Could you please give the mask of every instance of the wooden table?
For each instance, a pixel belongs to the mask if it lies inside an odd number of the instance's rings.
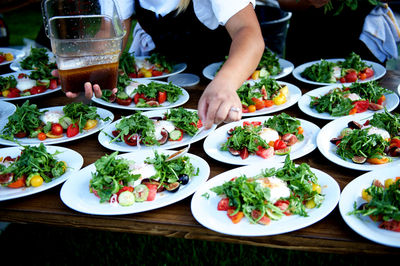
[[[370,241],[360,236],[345,224],[339,212],[338,207],[324,219],[306,228],[285,234],[263,237],[237,237],[220,234],[205,228],[196,221],[191,214],[190,205],[191,197],[161,209],[135,214],[119,216],[99,216],[83,214],[70,209],[61,202],[59,195],[61,185],[41,193],[22,198],[0,202],[0,221],[19,223],[37,223],[57,226],[83,228],[164,236],[213,241],[218,241],[287,249],[321,252],[382,255],[386,254],[399,255],[400,249],[390,248]],[[294,161],[298,163],[307,163],[312,167],[323,170],[336,179],[342,189],[352,180],[364,172],[347,169],[329,162],[317,149],[311,153]],[[61,145],[79,152],[84,158],[84,167],[94,162],[102,156],[113,152],[99,145],[96,134],[86,138],[66,143]],[[205,158],[209,164],[211,169],[210,178],[237,166],[221,163],[207,156],[203,149],[203,140],[192,145],[191,152]],[[65,97],[61,91],[41,98],[32,98],[31,102],[38,104],[39,108],[64,105],[72,101],[88,101],[82,97],[72,100]],[[184,107],[196,109],[198,100],[208,80],[201,80],[201,84],[186,88],[191,97],[189,101]],[[400,82],[400,72],[389,71],[380,83],[387,88],[395,90]],[[312,118],[301,112],[297,104],[284,111],[289,114],[310,121],[322,128],[328,122]],[[304,93],[317,87],[298,82],[290,75],[282,80],[299,86]],[[116,109],[111,109],[117,120],[122,115],[128,115],[133,112]],[[21,104],[22,101],[13,103]],[[398,107],[395,112],[400,112]]]

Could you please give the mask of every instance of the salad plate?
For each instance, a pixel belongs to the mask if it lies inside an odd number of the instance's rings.
[[[301,76],[301,73],[308,67],[314,64],[320,63],[320,59],[316,61],[309,62],[298,66],[293,70],[292,74],[296,79],[305,83],[306,83],[314,85],[323,85],[321,86],[335,84],[333,83],[326,83],[309,80]],[[373,80],[377,80],[383,77],[386,73],[386,68],[383,66],[377,63],[371,61],[363,60],[362,61],[364,62],[368,65],[372,66],[372,68],[374,71],[374,75],[371,77],[364,80],[359,80],[359,82],[365,82]],[[324,61],[332,62],[336,63],[336,62],[346,60],[343,58],[341,59],[327,59]],[[336,84],[352,84],[350,83],[341,83],[337,80]]]
[[[108,125],[99,133],[98,138],[98,142],[106,148],[117,151],[124,152],[143,151],[147,150],[160,149],[172,149],[190,144],[201,140],[213,132],[217,125],[213,125],[210,129],[206,130],[202,130],[199,134],[192,137],[187,134],[183,134],[182,140],[178,141],[169,141],[161,146],[148,146],[144,145],[136,146],[130,146],[123,142],[116,142],[118,141],[111,142],[113,136],[112,132],[116,129],[115,126],[123,119],[120,119]],[[167,110],[155,110],[153,111],[143,112],[142,114],[150,118],[153,117],[163,117]],[[185,109],[192,112],[197,111],[192,109]]]
[[[179,64],[174,64],[172,72],[168,73],[162,73],[161,75],[157,76],[147,77],[139,78],[135,78],[133,79],[140,80],[150,80],[167,78],[168,77],[173,76],[182,72],[187,68],[187,64],[185,63],[177,63]],[[136,63],[137,62],[142,62],[147,58],[149,58],[149,56],[135,56]]]
[[[133,102],[129,105],[122,105],[115,102],[109,102],[101,98],[97,98],[94,96],[92,97],[92,101],[98,104],[109,107],[122,109],[129,110],[139,110],[143,111],[158,110],[172,108],[183,105],[184,104],[189,100],[189,93],[184,89],[178,86],[181,90],[183,94],[179,96],[179,99],[175,102],[170,102],[166,101],[159,106],[155,107],[137,107]],[[169,84],[166,82],[150,80],[135,80],[137,81],[141,84],[149,84],[150,82],[154,82],[164,84]]]
[[[3,54],[12,54],[12,60],[4,60],[4,61],[0,63],[0,66],[14,63],[15,61],[24,56],[24,52],[21,50],[11,48],[1,47],[0,48],[0,55]]]
[[[209,176],[210,170],[208,163],[203,159],[196,155],[188,153],[190,160],[194,167],[199,168],[199,174],[193,177],[189,183],[181,188],[176,193],[162,192],[158,193],[154,201],[146,201],[127,206],[114,205],[107,203],[100,203],[99,198],[89,191],[89,183],[93,173],[96,171],[96,166],[92,164],[82,169],[66,182],[62,187],[60,192],[61,200],[70,208],[83,213],[99,215],[115,215],[132,214],[157,209],[177,202],[189,196],[205,183]],[[148,157],[152,157],[155,151],[149,150],[142,151],[123,154],[117,156],[125,159],[132,160],[136,163],[142,163]],[[176,151],[166,150],[157,150],[165,154],[172,154]]]
[[[276,79],[283,78],[293,72],[294,66],[290,61],[280,58],[279,59],[279,63],[282,69],[282,71],[277,75],[271,75],[270,78]],[[220,67],[222,63],[223,62],[215,62],[205,67],[202,72],[203,75],[210,80],[213,80],[215,76],[217,71]]]
[[[279,85],[284,85],[288,86],[288,95],[286,98],[286,102],[282,104],[278,105],[274,105],[270,107],[266,107],[262,109],[257,110],[253,112],[242,113],[242,117],[246,117],[262,115],[274,113],[280,111],[281,111],[290,107],[297,103],[300,98],[301,98],[302,94],[301,90],[296,86],[292,84],[285,82],[277,81]],[[250,84],[254,83],[254,81],[249,81]]]
[[[315,118],[327,120],[333,120],[339,118],[331,115],[328,112],[320,113],[314,108],[310,107],[311,100],[311,96],[315,97],[319,97],[324,95],[333,89],[340,87],[342,85],[334,84],[332,85],[326,86],[312,90],[302,95],[298,102],[298,105],[301,111],[310,116]],[[382,105],[389,111],[394,110],[399,104],[399,97],[394,93],[389,94],[385,94],[386,99]],[[368,110],[363,113],[373,115],[376,111]]]
[[[13,104],[12,103],[1,100],[0,101],[0,121],[4,121],[10,115],[16,110],[16,106]],[[2,128],[1,126],[0,128]]]
[[[226,212],[217,210],[217,206],[221,198],[215,192],[211,191],[211,188],[221,185],[235,177],[243,175],[249,177],[258,175],[261,171],[267,168],[278,168],[283,166],[283,163],[271,162],[271,164],[260,163],[236,168],[220,174],[207,181],[204,185],[200,187],[192,197],[191,206],[191,210],[193,215],[198,222],[209,229],[224,234],[238,236],[264,236],[281,234],[304,228],[319,221],[329,214],[336,206],[339,200],[340,194],[340,189],[338,184],[332,177],[318,169],[311,168],[311,171],[315,174],[322,189],[322,193],[325,197],[320,208],[307,209],[308,217],[304,217],[296,215],[285,216],[279,220],[271,221],[269,225],[254,224],[250,223],[248,219],[244,218],[239,223],[235,224],[228,218]]]
[[[388,167],[368,172],[351,181],[343,190],[340,197],[339,208],[340,213],[347,225],[360,235],[372,241],[380,244],[400,248],[400,233],[379,228],[379,222],[375,222],[368,217],[358,216],[348,214],[354,210],[354,203],[358,206],[365,202],[361,197],[362,190],[371,186],[373,180],[378,180],[383,184],[386,179],[390,178],[394,179],[399,176],[400,168],[397,164],[397,166]]]
[[[61,86],[59,84],[56,88],[52,89],[48,88],[46,91],[35,94],[10,98],[2,96],[0,96],[0,100],[9,101],[14,101],[28,99],[32,98],[39,97],[53,93],[61,90]],[[29,75],[32,71],[30,70],[25,70],[27,71],[22,71],[14,72],[6,74],[1,75],[1,77],[5,77],[14,76],[18,81],[18,75],[23,74]]]
[[[32,53],[29,51],[24,53],[26,54],[25,55],[20,57],[16,60],[10,64],[10,67],[13,71],[18,72],[28,70],[30,69],[23,69],[20,62],[30,55]],[[46,49],[47,50],[46,53],[47,54],[49,59],[49,63],[54,63],[56,62],[56,58],[54,54],[50,51]],[[37,49],[42,49],[40,48],[34,48]]]
[[[319,132],[317,138],[317,146],[321,153],[329,160],[334,163],[347,168],[363,171],[382,170],[389,166],[396,165],[400,163],[400,157],[392,157],[392,161],[384,164],[371,164],[367,162],[361,164],[355,163],[349,159],[350,160],[345,160],[340,157],[336,152],[337,149],[335,145],[330,142],[330,140],[339,136],[343,129],[347,127],[349,122],[354,121],[363,124],[369,119],[371,119],[373,115],[366,113],[361,113],[356,115],[343,117],[334,120],[325,125]]]
[[[77,152],[73,150],[64,147],[54,146],[46,146],[47,151],[51,154],[58,152],[61,153],[54,155],[57,160],[66,162],[67,166],[66,172],[61,176],[55,179],[48,183],[44,182],[41,186],[37,187],[26,187],[18,188],[0,187],[0,201],[23,197],[26,196],[41,192],[56,186],[62,183],[75,174],[79,171],[83,164],[83,159],[81,155]],[[0,157],[6,158],[4,157],[10,156],[14,158],[20,155],[22,147],[9,147],[0,149]]]
[[[30,145],[42,143],[46,145],[49,144],[54,144],[63,143],[80,139],[96,133],[98,132],[106,126],[110,124],[114,118],[113,113],[105,109],[101,108],[97,108],[97,112],[99,116],[103,119],[109,117],[108,121],[104,121],[98,118],[98,123],[96,127],[88,130],[84,130],[76,135],[72,137],[67,137],[65,133],[63,136],[58,138],[49,138],[49,137],[42,141],[37,138],[26,138],[28,137],[20,138],[14,138],[15,142],[1,138],[0,139],[0,144],[8,146],[19,146],[20,144],[25,145]],[[56,113],[62,112],[64,106],[58,106],[54,107],[43,108],[39,111],[48,111]],[[0,120],[0,126],[1,124],[0,132],[2,132],[4,127],[8,123],[8,118],[3,118],[5,119]]]
[[[271,116],[264,116],[260,117],[256,117],[243,119],[239,121],[227,124],[220,127],[208,135],[203,144],[203,147],[208,156],[214,159],[228,164],[239,165],[248,165],[256,163],[263,163],[267,164],[277,162],[284,162],[287,156],[275,155],[272,157],[265,159],[256,155],[251,155],[245,159],[243,159],[239,156],[234,156],[228,151],[224,151],[219,148],[226,142],[228,136],[227,132],[236,126],[242,126],[243,122],[256,122],[260,121],[263,122],[273,117]],[[316,147],[316,138],[320,129],[317,125],[305,120],[299,119],[300,123],[304,130],[304,138],[302,141],[298,142],[291,147],[290,158],[295,159],[299,158],[313,151]]]

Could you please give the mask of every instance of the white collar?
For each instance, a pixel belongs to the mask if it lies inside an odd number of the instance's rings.
[[[159,15],[164,16],[168,14],[177,8],[180,1],[181,0],[139,0],[141,7],[148,10],[153,11],[157,16]]]

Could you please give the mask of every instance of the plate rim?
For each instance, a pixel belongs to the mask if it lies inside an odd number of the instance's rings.
[[[0,66],[6,65],[10,64],[14,62],[19,58],[23,57],[25,54],[25,52],[21,50],[15,48],[7,47],[0,47],[0,52],[7,53],[12,53],[13,57],[13,60],[9,61],[5,61],[1,63],[0,62]]]
[[[232,161],[232,159],[221,160],[221,158],[212,156],[214,154],[210,153],[208,146],[214,133],[215,134],[219,133],[219,131],[226,130],[226,128],[232,127],[235,124],[241,124],[245,121],[255,121],[262,120],[264,121],[273,117],[274,116],[260,116],[254,117],[244,118],[238,121],[232,122],[219,127],[209,134],[205,139],[203,143],[203,149],[206,154],[211,158],[217,161],[232,165],[240,166],[253,165],[259,163],[273,163],[284,162],[286,156],[280,156],[278,161],[273,157],[268,159],[264,159],[255,157],[257,161],[256,162],[252,162],[244,160],[239,161],[239,160]],[[307,124],[315,131],[314,135],[310,139],[311,143],[302,149],[303,152],[298,156],[292,156],[292,154],[289,154],[291,159],[294,160],[304,156],[314,151],[317,147],[316,139],[318,134],[320,130],[320,127],[313,123],[309,121],[303,119],[297,118],[301,123]],[[305,154],[301,154],[305,152]]]
[[[94,128],[84,134],[80,133],[79,134],[75,136],[70,138],[66,137],[52,139],[46,138],[46,140],[42,141],[36,140],[39,142],[27,143],[25,142],[21,139],[18,140],[19,143],[18,143],[7,140],[0,138],[0,145],[11,146],[19,146],[19,144],[26,145],[37,145],[41,143],[42,143],[47,146],[48,145],[59,144],[77,140],[84,138],[90,135],[95,134],[100,131],[106,126],[114,121],[114,114],[110,111],[106,109],[98,107],[95,108],[97,108],[97,112],[99,115],[99,109],[105,116],[110,117],[110,120],[104,122],[104,125],[100,126],[98,125]],[[63,106],[53,106],[45,108],[38,109],[42,111],[47,110],[57,110],[62,109],[65,105]],[[0,132],[2,131],[4,127],[0,128]],[[22,138],[25,139],[27,138]]]
[[[104,147],[111,150],[122,152],[136,152],[142,150],[149,150],[153,149],[168,150],[178,148],[189,144],[189,142],[177,143],[170,147],[154,146],[146,146],[142,145],[140,149],[138,146],[133,146],[123,145],[120,149],[116,149],[109,145],[108,142],[104,141],[108,133],[102,132],[113,126],[119,122],[123,119],[121,118],[111,123],[105,127],[99,132],[98,137],[98,142]],[[212,132],[216,129],[217,125],[214,124],[210,129],[203,131],[206,132],[204,135],[201,133],[193,139],[189,139],[191,144],[200,141],[208,136]],[[170,109],[160,109],[144,112],[141,114],[148,116],[156,116],[169,110]],[[185,110],[192,111],[198,111],[190,108],[184,108]],[[127,116],[126,117],[132,116],[134,114]]]
[[[78,152],[72,149],[60,146],[45,145],[46,149],[50,148],[50,150],[54,150],[54,152],[58,150],[63,152],[67,151],[72,153],[74,160],[77,160],[76,165],[77,169],[70,171],[65,177],[61,176],[50,182],[48,187],[42,188],[44,187],[38,187],[31,190],[21,195],[16,195],[14,194],[11,196],[3,198],[0,197],[0,202],[3,201],[24,197],[39,193],[55,187],[63,183],[73,176],[73,174],[81,169],[83,165],[84,161],[82,155]],[[12,146],[10,147],[1,148],[0,151],[9,150],[22,150],[23,147],[17,146]],[[19,188],[18,189],[26,191],[27,188]],[[65,158],[69,167],[71,166],[68,163],[68,158]],[[1,191],[5,188],[0,188],[0,194],[1,196]],[[52,151],[47,150],[51,153]]]
[[[65,197],[66,190],[75,179],[84,179],[85,182],[92,177],[81,177],[79,172],[83,172],[90,171],[94,167],[94,163],[90,164],[83,168],[75,175],[65,182],[62,186],[60,190],[60,198],[63,203],[69,208],[75,211],[87,214],[94,215],[123,215],[139,213],[151,211],[165,207],[176,203],[190,196],[200,187],[207,181],[210,176],[210,167],[206,160],[195,154],[187,153],[187,154],[191,159],[195,159],[199,164],[200,171],[204,171],[204,175],[200,176],[196,176],[192,178],[199,178],[197,188],[194,183],[192,187],[188,187],[192,189],[180,194],[175,194],[177,199],[170,200],[164,203],[158,203],[156,207],[152,207],[146,208],[139,210],[131,210],[132,206],[125,207],[123,206],[118,206],[119,211],[115,212],[86,212],[76,208],[71,207],[68,200],[67,201]],[[147,150],[145,153],[140,155],[135,152],[131,152],[117,155],[119,157],[126,158],[138,156],[142,156],[144,160],[147,154],[154,153],[154,150]],[[177,151],[172,150],[166,150],[160,149],[156,151],[161,153],[171,154]],[[156,201],[149,203],[152,205],[156,204]],[[113,209],[115,207],[111,206],[109,209]],[[101,204],[99,200],[97,204]]]
[[[293,71],[292,70],[292,75],[299,81],[313,85],[325,86],[327,85],[338,84],[349,85],[353,83],[338,83],[340,82],[332,83],[327,83],[312,81],[306,79],[302,77],[301,76],[301,72],[303,72],[305,68],[321,61],[321,58],[320,60],[316,60],[304,63],[295,67]],[[377,80],[383,77],[386,73],[386,68],[384,67],[380,64],[372,61],[366,60],[361,60],[363,61],[369,65],[372,65],[372,67],[375,71],[379,70],[383,72],[380,74],[364,80],[360,81],[358,81],[362,83],[370,81]],[[330,59],[323,59],[326,61],[332,62],[343,61],[346,59],[344,58],[332,58]]]
[[[379,232],[370,232],[370,228],[365,225],[365,221],[353,215],[349,215],[347,214],[349,210],[353,210],[353,206],[354,200],[360,200],[360,196],[362,188],[364,187],[360,187],[368,182],[371,184],[373,179],[377,179],[381,181],[389,177],[397,176],[395,173],[390,176],[389,172],[394,171],[400,172],[400,165],[394,165],[383,169],[379,169],[367,172],[361,175],[354,179],[346,185],[342,191],[338,205],[340,214],[347,225],[349,227],[355,232],[365,238],[373,242],[384,245],[394,247],[400,247],[400,233],[394,232],[392,233],[398,234],[398,239],[393,240],[388,242],[383,239],[374,239],[373,237],[380,234],[379,230],[385,230],[380,232],[386,232],[390,234],[388,230],[380,229],[376,226],[376,230]],[[355,186],[358,190],[358,194],[354,194]],[[369,221],[373,224],[377,224],[377,222]],[[354,199],[350,203],[349,199]]]
[[[329,114],[327,113],[321,113],[321,115],[319,115],[319,113],[311,111],[314,109],[309,108],[308,104],[305,104],[309,102],[307,97],[320,92],[319,96],[324,94],[328,92],[330,89],[337,88],[339,84],[331,84],[331,85],[319,87],[309,91],[303,94],[300,98],[297,103],[300,110],[305,114],[311,117],[319,119],[328,120],[333,120],[344,117],[350,116],[350,115],[335,117],[334,117],[330,115],[322,115],[325,114]],[[396,109],[400,102],[399,97],[395,92],[388,94],[386,98],[391,97],[392,97],[393,94],[395,105],[391,107],[391,108],[387,110],[390,112]],[[375,111],[367,110],[365,113],[373,114],[380,111]]]
[[[244,237],[267,236],[283,234],[305,228],[320,221],[330,214],[337,206],[340,198],[340,187],[336,180],[331,176],[321,170],[311,167],[310,167],[313,172],[319,175],[318,180],[324,179],[328,183],[333,185],[332,190],[336,195],[331,194],[335,199],[331,202],[327,202],[331,205],[325,210],[321,210],[323,213],[314,220],[307,222],[300,226],[296,226],[289,230],[283,230],[276,232],[268,232],[269,225],[266,226],[257,224],[253,226],[265,229],[256,232],[258,233],[242,233],[242,229],[235,232],[228,233],[225,231],[217,230],[205,224],[202,216],[198,216],[198,209],[196,208],[196,201],[201,201],[204,193],[209,192],[210,187],[216,183],[222,183],[233,176],[237,176],[237,173],[245,172],[248,169],[254,169],[254,171],[274,167],[280,167],[284,165],[284,163],[275,162],[267,167],[263,163],[259,163],[235,168],[221,173],[208,180],[203,186],[194,193],[191,202],[191,211],[194,218],[203,226],[209,229],[222,234],[236,236]],[[305,218],[300,216],[295,216],[298,219]],[[270,221],[273,222],[283,222],[278,220],[279,221]],[[215,211],[217,211],[217,206],[215,206]],[[240,223],[234,226],[240,225]]]

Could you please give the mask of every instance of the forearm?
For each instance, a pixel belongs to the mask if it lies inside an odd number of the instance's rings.
[[[131,30],[131,27],[132,21],[130,18],[123,21],[123,22],[125,29],[126,33],[123,39],[122,48],[121,52],[122,51],[124,51],[126,47],[127,41],[128,41]]]
[[[232,41],[227,61],[225,63],[215,78],[216,80],[229,81],[230,86],[236,90],[255,70],[260,60],[265,47],[264,41],[257,21],[253,22],[257,24],[249,23],[240,27],[234,22],[228,21],[226,27],[231,36]]]

